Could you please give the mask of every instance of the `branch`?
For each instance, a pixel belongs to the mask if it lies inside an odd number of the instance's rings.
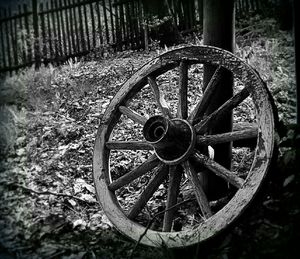
[[[11,185],[22,188],[22,189],[38,195],[52,195],[60,197],[66,197],[76,199],[79,201],[87,203],[94,204],[98,202],[84,200],[84,199],[69,194],[59,193],[48,191],[37,191],[27,187],[20,184],[14,183],[9,183],[9,185]]]

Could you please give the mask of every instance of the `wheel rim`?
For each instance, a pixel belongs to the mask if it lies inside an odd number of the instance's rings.
[[[223,230],[239,216],[252,200],[259,188],[266,174],[273,151],[274,121],[272,108],[266,88],[262,80],[252,68],[231,53],[218,48],[207,46],[191,46],[170,51],[149,62],[134,74],[122,87],[111,102],[104,115],[98,130],[95,142],[93,161],[94,180],[98,199],[105,213],[117,229],[125,235],[146,245],[153,246],[160,246],[164,244],[170,247],[183,247],[207,240]],[[110,150],[124,148],[117,143],[108,140],[122,113],[142,125],[146,123],[147,119],[127,108],[126,104],[148,83],[153,91],[157,105],[163,117],[171,119],[171,115],[159,91],[155,78],[169,70],[179,66],[179,84],[178,107],[176,117],[180,119],[187,119],[193,126],[196,132],[198,144],[211,145],[221,140],[235,140],[241,138],[238,134],[227,134],[214,138],[202,136],[217,118],[236,107],[250,95],[253,101],[257,115],[257,129],[246,129],[242,132],[243,138],[257,135],[257,142],[253,162],[246,179],[242,179],[231,172],[223,168],[196,149],[177,163],[164,163],[160,161],[153,155],[143,164],[138,168],[133,170],[120,180],[112,181],[109,165]],[[213,113],[199,121],[198,117],[202,115],[205,108],[205,100],[210,98],[204,98],[196,106],[192,112],[188,115],[188,104],[186,95],[188,66],[196,63],[213,64],[219,67],[210,82],[211,86],[218,79],[220,68],[225,68],[233,72],[235,77],[244,82],[245,87]],[[192,183],[199,208],[204,219],[196,228],[174,232],[169,232],[174,218],[172,207],[178,202],[170,197],[177,196],[182,172],[174,173],[179,162]],[[188,159],[192,158],[238,188],[226,205],[216,212],[211,211],[209,202],[204,192],[194,167]],[[167,202],[167,206],[164,213],[163,231],[157,231],[141,225],[135,219],[152,194],[152,190],[167,177],[169,172],[169,186]],[[130,211],[125,213],[119,203],[115,191],[134,179],[153,168],[157,171],[153,181],[148,183],[150,191],[142,193],[140,197],[147,196],[138,200]],[[148,149],[152,146],[145,142],[131,144],[133,149]],[[128,142],[124,144],[130,146]]]

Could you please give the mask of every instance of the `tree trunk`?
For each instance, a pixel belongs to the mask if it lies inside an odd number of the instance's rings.
[[[219,47],[232,52],[234,51],[234,46],[235,42],[234,37],[234,25],[235,21],[234,0],[222,1],[224,0],[204,0],[203,7],[204,8],[203,23],[204,44]],[[217,86],[217,90],[213,100],[210,104],[207,110],[207,114],[213,113],[216,109],[232,96],[233,92],[233,77],[230,71],[225,71],[222,76]],[[228,187],[225,181],[216,177],[207,171],[204,181],[206,184],[205,189],[207,190],[209,198],[215,199],[224,194]],[[230,170],[231,167],[231,143],[226,143],[213,146],[215,153],[214,160]],[[217,126],[211,130],[210,134],[228,132],[232,130],[232,113],[228,113]],[[217,67],[211,65],[204,65],[204,90]],[[219,190],[217,194],[215,190]]]

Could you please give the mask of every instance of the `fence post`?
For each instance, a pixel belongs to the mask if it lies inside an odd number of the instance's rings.
[[[38,11],[37,0],[32,0],[32,6],[33,20],[34,38],[34,50],[35,64],[35,68],[39,68],[41,64],[40,54],[39,45],[39,32],[38,19],[39,19],[38,15]]]

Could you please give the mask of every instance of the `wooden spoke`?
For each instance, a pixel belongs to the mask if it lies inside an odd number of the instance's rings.
[[[167,166],[161,163],[158,167],[154,176],[150,181],[145,189],[139,198],[131,209],[128,214],[128,218],[133,219],[137,216],[144,207],[148,201],[152,196],[159,186],[167,176],[167,169],[166,171]]]
[[[194,188],[197,201],[203,214],[204,218],[208,218],[208,217],[212,216],[212,212],[210,208],[209,203],[203,189],[200,181],[196,172],[194,168],[189,161],[185,161],[183,164],[184,168],[185,171],[188,176],[190,181],[192,184]]]
[[[105,144],[108,149],[119,150],[151,150],[154,148],[148,142],[144,141],[109,141]]]
[[[212,145],[229,142],[239,140],[253,138],[257,137],[258,131],[256,127],[251,128],[253,129],[248,129],[236,131],[220,134],[201,136],[203,135],[198,135],[196,140],[198,145]]]
[[[150,158],[140,165],[134,169],[116,180],[109,185],[109,189],[112,191],[114,191],[131,182],[137,178],[145,174],[154,168],[159,164],[159,161],[155,154],[150,157]]]
[[[132,120],[137,123],[143,125],[146,123],[147,120],[148,119],[139,114],[129,108],[125,106],[120,106],[119,109],[121,113],[127,116]]]
[[[174,166],[170,166],[169,169],[169,183],[167,199],[166,207],[166,211],[164,215],[163,226],[163,231],[168,232],[170,232],[172,228],[172,224],[174,217],[175,207],[173,210],[172,207],[176,205],[177,201],[177,197],[179,193],[180,184],[182,175],[182,172],[178,167]]]
[[[192,112],[188,119],[192,124],[196,123],[198,118],[201,118],[204,114],[212,97],[215,92],[216,86],[220,79],[222,74],[222,68],[223,67],[219,66],[214,73],[206,87],[202,98],[198,103]]]
[[[170,118],[172,117],[169,108],[169,106],[164,98],[163,94],[160,91],[157,84],[155,79],[152,77],[148,77],[148,82],[154,94],[155,98],[156,101],[159,108],[164,116],[166,116]]]
[[[186,61],[182,61],[180,64],[179,69],[179,85],[178,100],[178,104],[177,117],[181,118],[186,119],[188,115],[188,102],[187,98],[188,78],[188,64]]]
[[[215,111],[203,120],[195,125],[195,129],[197,133],[202,134],[207,131],[209,127],[213,127],[219,120],[219,119],[223,117],[223,115],[230,111],[234,108],[238,106],[242,101],[248,97],[250,93],[249,92],[247,88],[245,87],[244,89],[237,94],[232,97],[221,106]]]
[[[232,172],[227,169],[218,163],[204,155],[198,152],[197,151],[194,155],[194,157],[198,162],[202,164],[218,176],[224,179],[233,185],[238,188],[240,188],[243,186],[244,180],[236,175]]]

